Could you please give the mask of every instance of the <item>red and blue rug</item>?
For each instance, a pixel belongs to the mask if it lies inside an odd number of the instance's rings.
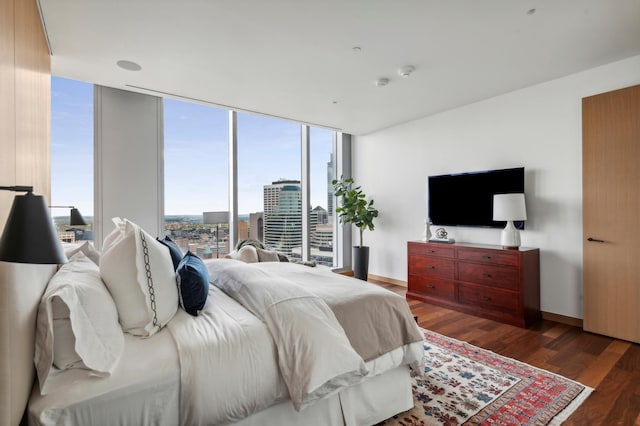
[[[424,329],[425,373],[422,377],[416,374],[413,379],[414,408],[391,418],[380,424],[385,426],[456,425],[560,425],[589,395],[593,389],[561,376]]]

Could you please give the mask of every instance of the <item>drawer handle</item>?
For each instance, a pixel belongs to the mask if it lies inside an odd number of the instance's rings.
[[[482,258],[485,259],[491,259],[492,257],[487,255],[483,255]]]
[[[432,265],[430,265],[429,264],[428,269],[435,269],[436,267]]]
[[[491,274],[485,273],[484,272],[483,277],[487,278],[491,278],[492,276]]]
[[[481,298],[485,301],[491,301],[491,298],[487,296],[484,296]]]
[[[427,285],[427,288],[431,289],[435,289],[436,287],[433,285]]]
[[[433,254],[437,252],[434,250],[428,250],[430,251],[428,252]]]

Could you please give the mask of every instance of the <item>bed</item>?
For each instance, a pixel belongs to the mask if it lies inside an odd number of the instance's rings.
[[[60,273],[55,266],[0,263],[2,283],[2,363],[0,367],[0,385],[2,392],[0,424],[18,424],[24,413],[29,425],[119,424],[124,425],[230,424],[243,425],[277,424],[282,425],[361,425],[374,424],[413,407],[409,368],[419,369],[422,361],[422,339],[404,299],[384,289],[318,268],[275,262],[248,264],[235,260],[212,260],[205,263],[209,276],[206,301],[195,317],[179,308],[167,323],[146,337],[122,332],[122,350],[109,374],[98,374],[87,368],[52,369],[57,373],[47,379],[44,392],[32,366],[35,355],[39,375],[43,357],[35,342],[41,329],[43,303]],[[83,253],[75,253],[67,270],[77,263],[91,264]],[[252,281],[257,289],[251,290]]]

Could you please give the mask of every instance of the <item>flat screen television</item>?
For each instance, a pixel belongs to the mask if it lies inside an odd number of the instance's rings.
[[[493,194],[524,193],[524,167],[514,168],[432,176],[428,176],[428,202],[429,220],[433,225],[475,227],[504,228],[506,223],[502,221],[493,221]],[[524,221],[517,221],[513,224],[519,229],[524,229]]]

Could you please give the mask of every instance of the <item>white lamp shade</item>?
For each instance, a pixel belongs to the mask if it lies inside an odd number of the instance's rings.
[[[493,201],[493,221],[519,221],[527,219],[524,193],[512,193],[510,194],[495,194]]]

